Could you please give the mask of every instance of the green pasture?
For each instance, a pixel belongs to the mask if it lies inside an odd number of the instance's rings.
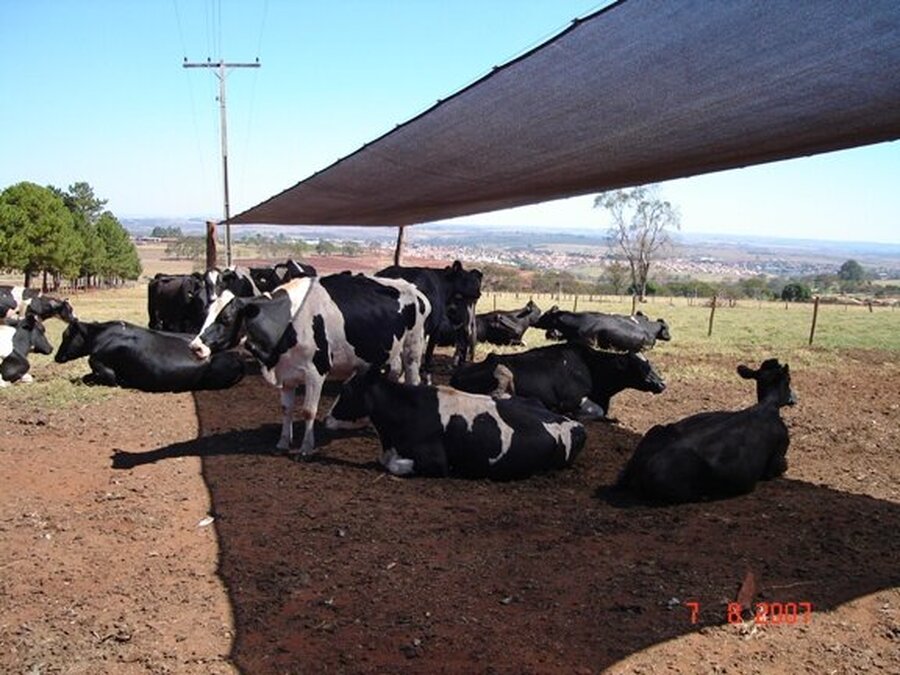
[[[649,358],[662,364],[668,377],[733,379],[733,369],[721,367],[722,361],[749,362],[776,357],[797,367],[839,368],[846,358],[877,358],[887,369],[900,370],[900,308],[876,307],[870,312],[866,306],[820,305],[813,345],[808,345],[814,306],[810,303],[786,305],[782,302],[739,301],[735,306],[719,305],[715,311],[712,335],[708,335],[711,308],[704,299],[692,301],[682,298],[654,298],[638,308],[653,319],[664,318],[670,326],[672,342],[658,343]],[[86,358],[63,364],[56,364],[51,356],[34,355],[30,356],[35,383],[0,389],[0,399],[40,408],[82,404],[115,395],[116,389],[84,386],[79,378],[89,371]],[[146,326],[146,284],[137,284],[124,288],[75,294],[70,299],[80,319],[101,321],[119,319]],[[569,296],[534,295],[534,300],[544,311],[555,304],[568,310],[589,311],[629,314],[632,308],[632,298],[609,296]],[[488,293],[483,294],[478,306],[478,312],[522,307],[533,295],[526,293]],[[48,337],[54,346],[59,345],[65,324],[52,318],[46,322]],[[547,344],[542,331],[530,328],[525,337],[529,348]],[[480,360],[490,351],[509,352],[522,348],[479,345],[475,357]]]
[[[672,337],[671,342],[659,342],[650,354],[651,361],[665,361],[667,376],[733,378],[733,372],[718,365],[723,360],[750,362],[775,357],[795,365],[839,368],[843,359],[871,352],[873,357],[889,362],[889,367],[900,369],[900,308],[876,307],[870,312],[866,306],[819,304],[813,345],[809,344],[813,313],[813,303],[790,303],[747,300],[737,302],[733,307],[723,303],[715,308],[711,336],[709,332],[711,309],[707,299],[655,298],[636,307],[652,319],[663,318],[668,323]],[[626,314],[632,311],[631,297],[610,296],[532,295],[525,293],[485,293],[479,302],[478,311],[521,308],[531,297],[543,311],[557,304],[561,309]],[[525,340],[529,348],[549,344],[542,331],[533,328],[526,331]],[[476,351],[477,360],[491,351],[505,352],[519,349],[479,345]]]

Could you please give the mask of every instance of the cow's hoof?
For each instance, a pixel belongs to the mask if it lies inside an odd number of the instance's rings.
[[[403,458],[394,458],[385,465],[388,472],[395,476],[404,476],[412,474],[414,470],[414,460]]]
[[[310,461],[316,457],[318,453],[314,450],[310,451],[305,451],[301,449],[292,449],[287,452],[288,458],[296,462],[305,462]]]
[[[33,382],[33,376],[29,373],[25,373],[19,380],[19,382],[28,384]]]

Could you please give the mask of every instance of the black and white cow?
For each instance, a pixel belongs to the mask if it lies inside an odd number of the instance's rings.
[[[496,396],[513,394],[538,400],[549,409],[565,414],[572,414],[591,419],[605,419],[613,421],[609,416],[611,397],[627,388],[660,394],[666,388],[663,380],[644,355],[631,353],[621,354],[599,351],[579,343],[565,343],[536,348],[522,353],[501,355],[491,353],[481,362],[466,365],[455,373],[451,379],[451,385],[461,390]]]
[[[15,286],[2,285],[0,289],[0,320],[5,318],[22,317],[28,314],[33,314],[42,319],[57,317],[66,322],[72,321],[75,317],[74,309],[67,299],[60,299],[44,295],[38,290]]]
[[[0,387],[5,387],[14,382],[32,382],[32,377],[28,372],[31,367],[26,356],[32,352],[46,355],[52,353],[52,346],[46,337],[44,325],[36,314],[28,314],[22,319],[4,319],[0,324]]]
[[[541,315],[541,309],[530,299],[522,309],[509,311],[497,310],[476,315],[476,325],[477,341],[500,345],[524,345],[523,336],[526,330],[535,324]]]
[[[329,422],[368,416],[377,431],[383,448],[382,463],[394,475],[418,474],[428,476],[447,476],[451,473],[465,477],[504,480],[523,478],[538,472],[570,466],[582,448],[586,437],[584,428],[580,423],[549,411],[536,402],[515,397],[497,400],[487,396],[466,393],[444,386],[411,385],[388,380],[380,370],[372,367],[368,372],[356,375],[345,383],[329,417]]]
[[[780,415],[781,407],[795,404],[796,400],[791,388],[788,364],[780,365],[777,359],[768,359],[756,371],[744,365],[738,366],[738,374],[744,379],[755,379],[757,384],[757,404],[739,411],[719,411],[700,413],[670,424],[653,426],[644,436],[618,479],[617,486],[627,489],[648,500],[672,503],[736,496],[752,491],[758,481],[771,479],[782,475],[787,469],[786,453],[789,445],[789,431]]]
[[[70,323],[63,334],[62,341],[55,357],[56,362],[62,363],[87,356],[91,370],[83,379],[85,383],[136,389],[147,392],[181,392],[202,390],[225,389],[235,384],[245,375],[242,356],[235,351],[222,352],[205,361],[197,361],[189,345],[192,335],[159,332],[120,321],[94,322],[75,321]]]
[[[453,264],[442,269],[422,267],[391,266],[375,273],[379,277],[404,279],[414,284],[431,301],[432,313],[426,325],[427,345],[423,366],[426,377],[430,378],[434,348],[438,345],[455,346],[454,366],[464,362],[474,354],[476,333],[475,328],[475,306],[481,294],[482,273],[478,269],[464,270],[460,261],[456,260]]]
[[[209,306],[217,296],[218,270],[211,270],[205,273],[181,274],[171,274],[157,273],[148,286],[148,303],[149,327],[154,330],[182,333],[195,333],[203,323]]]
[[[301,410],[305,429],[298,455],[311,455],[315,450],[314,423],[323,384],[326,379],[344,380],[361,367],[387,365],[393,378],[404,376],[407,382],[418,383],[421,360],[425,345],[424,325],[431,311],[428,299],[411,284],[401,279],[387,279],[358,274],[343,273],[320,277],[308,277],[289,281],[269,296],[239,298],[226,291],[213,305],[201,330],[191,345],[198,357],[205,358],[211,353],[237,344],[241,336],[245,336],[244,346],[261,362],[264,379],[280,388],[283,419],[281,435],[277,447],[293,454],[293,413],[296,386],[305,385]]]
[[[632,316],[592,312],[572,312],[560,310],[555,305],[537,320],[534,327],[545,329],[548,339],[561,339],[572,342],[578,342],[618,351],[635,352],[652,348],[657,340],[667,341],[672,338],[667,324],[662,318],[652,321],[640,311]]]
[[[253,281],[258,293],[271,292],[291,279],[316,276],[317,272],[313,266],[289,259],[283,263],[278,263],[270,267],[254,267],[248,268],[248,272]]]

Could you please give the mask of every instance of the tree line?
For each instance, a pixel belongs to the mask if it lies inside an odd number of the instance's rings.
[[[23,273],[23,286],[32,287],[38,277],[43,291],[54,291],[66,284],[79,289],[119,284],[127,280],[137,280],[142,270],[140,260],[128,233],[112,212],[104,208],[108,200],[98,198],[87,182],[76,182],[65,191],[53,186],[44,187],[31,182],[21,182],[4,189],[0,195],[0,270]]]

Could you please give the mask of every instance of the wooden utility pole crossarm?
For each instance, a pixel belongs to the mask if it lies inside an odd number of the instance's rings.
[[[229,186],[228,175],[227,148],[226,101],[226,91],[225,82],[228,69],[237,68],[257,68],[261,65],[258,59],[251,63],[230,63],[222,61],[215,62],[211,61],[190,63],[185,57],[183,68],[206,68],[215,69],[219,82],[220,123],[221,131],[221,144],[223,168],[224,198],[224,218],[226,234],[225,240],[226,250],[226,265],[232,266],[232,250],[230,220]]]

